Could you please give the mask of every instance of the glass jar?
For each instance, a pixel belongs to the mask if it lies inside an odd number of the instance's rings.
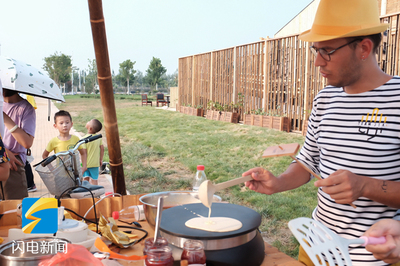
[[[154,239],[155,238],[147,238],[145,241],[144,245],[143,254],[146,255],[148,250],[153,247],[158,248],[165,247],[163,246],[168,246],[168,242],[166,238],[162,237],[158,237],[155,245],[153,245]]]
[[[147,256],[145,260],[145,266],[173,266],[174,262],[174,260],[172,254],[172,250],[169,246],[165,246],[163,247],[154,247],[150,248],[147,252]]]
[[[184,244],[183,251],[181,256],[181,260],[186,260],[188,261],[188,265],[196,264],[197,265],[206,265],[206,257],[203,244],[202,241],[196,240],[186,240]]]

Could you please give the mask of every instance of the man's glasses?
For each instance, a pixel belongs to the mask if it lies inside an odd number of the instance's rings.
[[[320,48],[318,50],[316,47],[312,46],[310,46],[310,49],[312,53],[316,56],[317,56],[318,52],[324,60],[329,61],[331,60],[331,55],[338,50],[357,41],[361,41],[363,39],[354,39],[354,40],[347,43],[335,49],[328,52],[324,48]]]

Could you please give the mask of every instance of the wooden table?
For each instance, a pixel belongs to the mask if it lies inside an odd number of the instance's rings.
[[[267,243],[263,243],[265,244],[265,257],[263,262],[260,266],[305,266],[296,260],[285,254],[281,252],[276,248]],[[120,253],[124,255],[143,255],[144,241],[141,242],[127,249],[121,250]],[[145,221],[139,222],[145,230],[149,233],[148,238],[154,237],[154,231]],[[128,261],[118,260],[122,265],[137,266],[142,266],[144,261]],[[142,234],[139,230],[137,233],[140,237]],[[136,230],[131,233],[135,234]]]
[[[276,248],[265,242],[265,257],[263,262],[260,266],[305,266],[296,260],[285,254],[281,252]],[[125,255],[143,255],[144,241],[141,242],[127,249],[121,249],[120,254]],[[143,266],[143,260],[137,261],[130,261],[118,260],[120,264],[124,265],[135,266]],[[0,228],[0,236],[3,236],[5,239],[4,243],[7,243],[8,229],[12,228],[16,228],[18,226],[5,226]],[[154,231],[145,221],[141,221],[142,228],[148,232],[148,238],[154,237]],[[138,231],[132,230],[132,234],[137,234],[140,238],[145,233]],[[128,230],[130,229],[125,229],[121,228],[121,230]],[[121,225],[125,225],[122,222]]]
[[[268,244],[264,242],[265,246],[265,257],[261,266],[303,266],[303,264],[294,259]],[[111,206],[118,205],[120,209],[129,206],[140,204],[139,199],[142,194],[140,195],[131,195],[104,200],[103,202],[97,205],[98,210],[107,216],[111,216],[111,209],[116,207],[110,207]],[[74,210],[82,215],[85,213],[92,203],[91,199],[82,199],[78,200],[74,199],[62,200],[62,205]],[[21,228],[20,218],[14,217],[8,217],[5,221],[4,217],[0,222],[3,223],[0,227],[0,236],[4,237],[5,243],[7,243],[8,229],[13,228]],[[125,255],[143,255],[144,241],[141,242],[127,249],[121,249],[120,254]],[[21,201],[14,200],[12,201],[6,201],[0,202],[0,208],[2,204],[4,208],[0,210],[3,211],[16,208],[16,207]],[[149,232],[147,238],[154,237],[154,230],[144,221],[139,221],[145,231]],[[137,261],[130,261],[118,260],[122,265],[137,266],[143,266],[143,260]],[[140,231],[132,230],[132,234],[137,234],[140,238],[145,234]],[[105,203],[109,202],[110,208],[102,208],[102,203],[107,204]],[[121,207],[116,203],[121,203],[123,200],[123,204]],[[122,230],[131,230],[129,229],[119,228]],[[3,205],[8,205],[5,210]],[[120,223],[121,226],[126,224]],[[77,208],[71,208],[75,206]]]

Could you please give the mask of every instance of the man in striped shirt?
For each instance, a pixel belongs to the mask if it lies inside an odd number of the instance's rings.
[[[385,218],[400,220],[400,181],[400,77],[393,77],[385,73],[379,68],[376,58],[376,52],[381,41],[381,34],[389,26],[380,22],[377,0],[321,0],[311,29],[298,36],[303,41],[312,42],[311,50],[315,56],[315,66],[319,68],[320,74],[327,79],[328,86],[319,92],[314,100],[305,143],[297,157],[303,164],[323,178],[313,184],[318,187],[318,205],[313,213],[313,218],[321,222],[341,237],[348,238],[358,238],[374,223]],[[265,169],[255,168],[243,173],[243,176],[251,174],[254,180],[246,182],[246,186],[255,191],[268,195],[296,188],[310,181],[311,175],[294,161],[281,176],[276,177]],[[349,250],[353,265],[371,266],[388,264],[376,258],[362,246]],[[298,259],[306,265],[314,265],[301,248]]]

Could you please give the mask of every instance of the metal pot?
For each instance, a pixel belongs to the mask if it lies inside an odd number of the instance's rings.
[[[148,194],[144,195],[145,196],[140,197],[139,202],[143,203],[145,216],[148,223],[154,230],[155,226],[155,221],[157,213],[157,204],[159,196],[164,198],[164,205],[163,210],[176,206],[193,203],[200,203],[199,197],[197,192],[185,191],[171,191],[169,192],[160,192]],[[215,194],[213,202],[221,202],[221,198]]]
[[[42,237],[38,237],[36,238],[30,238],[15,240],[4,244],[0,246],[0,266],[37,266],[41,261],[52,257],[58,252],[63,250],[59,250],[64,246],[65,251],[66,246],[65,245],[71,242],[63,238]],[[47,250],[43,248],[47,246]]]

